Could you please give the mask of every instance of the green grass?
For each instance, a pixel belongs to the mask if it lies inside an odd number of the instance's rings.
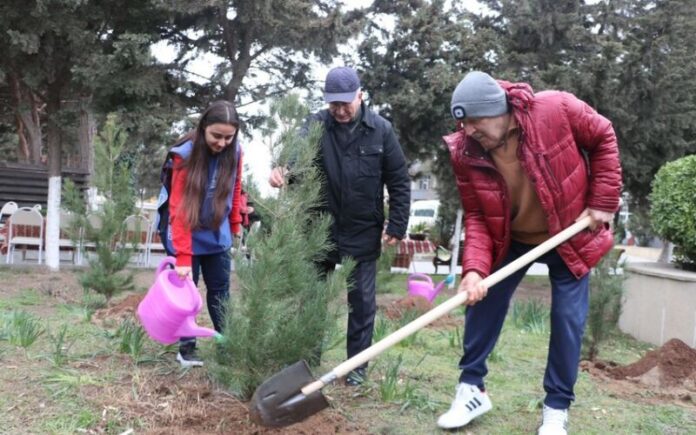
[[[130,428],[140,432],[140,421],[117,410],[87,400],[83,394],[85,389],[108,391],[111,384],[127,382],[133,385],[131,395],[137,400],[141,392],[136,386],[145,380],[146,367],[173,379],[183,375],[172,361],[172,350],[143,338],[139,329],[127,324],[108,329],[87,321],[92,310],[102,303],[94,298],[77,304],[56,305],[50,315],[42,317],[40,325],[48,325],[48,331],[36,337],[26,351],[8,340],[11,329],[4,327],[5,338],[0,337],[0,361],[12,360],[11,365],[32,364],[40,369],[24,373],[21,378],[27,391],[18,397],[0,396],[0,410],[20,416],[2,426],[11,433],[82,433],[96,430],[105,433],[120,433]],[[458,363],[462,353],[463,309],[456,309],[459,324],[437,329],[426,328],[404,342],[389,349],[370,363],[369,377],[364,387],[348,392],[340,386],[328,386],[325,391],[335,409],[373,434],[438,434],[435,423],[438,415],[448,409],[459,375]],[[519,304],[517,318],[510,312],[497,345],[489,360],[489,375],[486,382],[494,407],[491,412],[473,422],[459,433],[484,434],[534,434],[541,415],[540,407],[544,394],[542,383],[548,344],[548,329],[529,328],[534,320],[544,316],[544,307],[528,302]],[[696,406],[680,406],[655,398],[647,386],[644,397],[620,397],[609,391],[600,381],[581,371],[576,387],[577,400],[570,411],[570,431],[577,434],[691,434],[696,426]],[[600,348],[599,358],[623,364],[635,362],[652,347],[615,332]],[[323,375],[345,359],[345,317],[338,320],[338,333],[327,337],[322,365],[312,370],[316,376]],[[378,313],[375,338],[383,338],[411,318],[393,321]],[[30,311],[38,305],[21,303],[35,297],[13,299],[0,307],[2,318],[10,319],[15,309]],[[389,276],[390,298],[395,299],[406,294],[407,273]],[[8,390],[14,388],[13,368],[0,375]],[[45,404],[43,408],[22,408],[24,400]],[[201,339],[204,357],[213,350],[212,344]],[[51,298],[37,293],[39,305],[51,303]],[[546,277],[526,277],[530,282],[546,284]],[[433,278],[434,282],[444,279],[445,274]],[[0,269],[0,277],[8,272]]]
[[[457,366],[461,353],[461,344],[452,348],[457,333],[452,330],[420,330],[417,342],[407,347],[395,346],[371,362],[368,384],[361,392],[366,396],[361,402],[332,404],[358,421],[368,422],[371,434],[424,434],[437,433],[435,422],[439,414],[447,410],[452,399],[459,372]],[[462,433],[483,434],[534,434],[540,420],[542,402],[544,395],[542,383],[548,344],[548,331],[529,331],[517,326],[509,316],[494,352],[489,359],[489,375],[485,380],[494,405],[493,411],[471,423]],[[691,433],[696,424],[696,408],[683,407],[668,403],[654,403],[617,397],[604,388],[601,382],[581,372],[576,387],[577,400],[570,411],[570,433],[595,434],[617,433],[626,434]],[[644,355],[649,346],[622,335],[616,334],[600,348],[600,358],[623,364],[634,362]],[[327,371],[345,357],[344,349],[338,348],[327,355],[322,365]],[[403,407],[408,400],[422,405]],[[401,378],[400,390],[393,381]]]
[[[9,298],[0,299],[0,310],[10,310],[15,309],[21,306],[23,307],[40,305],[42,302],[42,297],[40,293],[35,289],[23,289],[17,296]]]

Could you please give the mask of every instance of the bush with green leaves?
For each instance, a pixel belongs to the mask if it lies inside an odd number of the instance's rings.
[[[279,138],[275,154],[277,166],[291,166],[292,183],[280,189],[277,199],[271,201],[259,200],[254,205],[268,216],[264,224],[267,229],[249,240],[250,261],[237,261],[238,292],[233,292],[226,307],[224,335],[227,339],[218,345],[216,359],[219,365],[213,369],[218,380],[230,387],[240,397],[249,398],[260,383],[284,367],[302,359],[316,365],[326,337],[334,336],[329,331],[337,326],[338,314],[345,311],[345,304],[337,301],[338,296],[346,287],[346,279],[353,267],[352,262],[344,262],[341,267],[323,280],[315,262],[325,257],[332,247],[329,240],[330,216],[310,211],[317,210],[322,201],[322,182],[319,170],[315,164],[322,130],[320,125],[312,125],[307,134],[299,133],[299,127],[306,113],[295,96],[273,104],[274,118],[280,118],[276,128],[268,134]]]
[[[128,164],[123,158],[128,140],[127,134],[117,123],[115,116],[109,116],[103,130],[95,140],[95,169],[93,179],[93,185],[104,199],[103,203],[98,210],[91,211],[79,191],[70,180],[66,180],[64,194],[64,203],[66,208],[73,216],[70,227],[71,237],[75,243],[79,243],[83,250],[87,246],[94,250],[96,255],[88,259],[90,267],[80,274],[80,282],[85,290],[92,290],[105,296],[109,300],[116,294],[133,288],[133,274],[125,270],[130,260],[135,242],[134,237],[139,231],[131,233],[126,230],[124,223],[127,216],[133,214],[135,201],[135,193]]]
[[[661,167],[654,178],[650,197],[652,224],[657,234],[675,245],[674,254],[675,263],[685,269],[696,270],[696,155],[691,155],[668,163]]]

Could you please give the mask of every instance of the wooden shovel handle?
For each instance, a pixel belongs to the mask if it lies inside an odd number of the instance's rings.
[[[302,394],[307,395],[319,390],[332,381],[347,374],[352,370],[379,355],[385,350],[419,330],[465,302],[468,296],[466,292],[461,292],[426,313],[422,315],[363,351],[335,367],[332,371],[318,380],[311,383],[302,388]],[[488,289],[567,240],[587,227],[591,221],[591,217],[587,216],[560,232],[512,262],[482,280],[482,282]]]

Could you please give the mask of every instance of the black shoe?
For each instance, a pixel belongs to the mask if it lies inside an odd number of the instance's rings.
[[[359,368],[352,371],[346,376],[345,381],[345,385],[353,387],[361,386],[364,382],[366,378],[366,370],[363,368]]]
[[[196,352],[195,343],[191,344],[188,343],[180,345],[179,349],[179,353],[177,355],[177,360],[181,364],[182,368],[199,367],[204,365],[203,361],[198,357]]]

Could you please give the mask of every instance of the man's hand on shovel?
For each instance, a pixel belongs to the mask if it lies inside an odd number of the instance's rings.
[[[488,289],[483,283],[483,279],[476,271],[470,271],[463,278],[458,287],[457,293],[467,292],[468,293],[466,301],[463,303],[466,305],[473,305],[484,298],[487,294]]]
[[[589,216],[591,220],[589,226],[589,227],[593,232],[604,224],[612,222],[614,218],[614,213],[588,208],[586,208],[578,217],[575,222],[577,222],[584,218],[584,217]]]

